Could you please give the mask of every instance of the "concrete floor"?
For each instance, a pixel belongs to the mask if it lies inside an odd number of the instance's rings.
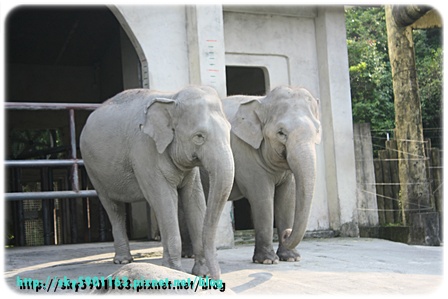
[[[218,255],[222,273],[221,279],[225,284],[226,290],[230,289],[237,294],[385,294],[432,294],[446,291],[446,285],[443,273],[443,247],[412,246],[380,239],[356,238],[340,238],[314,239],[310,238],[303,241],[297,248],[303,259],[299,262],[281,262],[275,265],[262,265],[252,263],[253,245],[239,245],[234,248],[219,250]],[[19,290],[16,285],[17,277],[37,279],[45,281],[49,278],[61,277],[75,278],[79,276],[107,276],[122,267],[111,262],[114,252],[113,243],[91,243],[85,244],[14,248],[6,249],[4,253],[5,272],[5,282],[11,292],[21,293],[34,291]],[[136,263],[148,263],[161,265],[162,248],[160,242],[131,242],[131,250]],[[193,264],[193,259],[183,259],[183,266],[190,271]],[[59,291],[46,294],[60,294],[65,292]],[[8,289],[5,285],[1,290]]]

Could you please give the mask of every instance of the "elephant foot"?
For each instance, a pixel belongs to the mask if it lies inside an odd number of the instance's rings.
[[[288,249],[280,245],[277,251],[277,254],[281,261],[285,261],[290,262],[300,261],[301,257],[299,253],[296,249]]]
[[[182,266],[179,262],[179,264],[168,261],[167,262],[164,258],[162,261],[162,266],[164,267],[171,268],[171,269],[183,272],[187,272]]]
[[[181,256],[184,258],[194,258],[195,256],[194,252],[192,247],[190,243],[190,245],[186,245],[182,244],[182,252]]]
[[[254,263],[267,264],[278,264],[279,260],[279,258],[275,253],[273,250],[271,250],[267,252],[258,252],[256,251],[253,256],[253,261]]]
[[[203,277],[210,275],[210,272],[208,268],[205,263],[205,260],[201,260],[203,261],[195,261],[195,263],[192,269],[192,274],[196,276]]]
[[[115,264],[127,264],[133,262],[133,259],[131,255],[130,254],[124,255],[120,255],[116,254],[113,261],[114,261]]]

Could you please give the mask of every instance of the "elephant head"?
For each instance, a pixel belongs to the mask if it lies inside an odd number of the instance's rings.
[[[153,99],[147,104],[145,112],[146,116],[145,124],[141,126],[142,131],[150,136],[154,141],[159,154],[167,152],[173,163],[181,170],[187,170],[200,165],[209,173],[210,185],[203,229],[203,236],[204,254],[211,276],[219,279],[220,271],[216,256],[215,238],[219,219],[232,188],[234,176],[234,163],[230,145],[230,125],[224,114],[220,98],[214,89],[207,87],[189,87],[172,96],[160,95],[154,95]]]
[[[314,191],[316,172],[316,157],[315,144],[320,143],[321,133],[319,110],[319,101],[312,96],[310,92],[303,88],[277,87],[264,97],[260,98],[251,98],[241,103],[232,120],[232,132],[239,138],[260,152],[267,167],[274,170],[291,170],[294,175],[296,184],[294,221],[292,229],[287,229],[282,233],[283,245],[290,249],[295,248],[303,238],[308,220]]]

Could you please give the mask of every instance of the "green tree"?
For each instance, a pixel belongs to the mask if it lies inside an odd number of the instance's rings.
[[[370,123],[372,131],[372,138],[374,153],[383,148],[387,133],[392,134],[394,126],[394,113],[393,92],[391,72],[388,54],[387,41],[387,34],[385,20],[385,13],[383,7],[350,7],[346,12],[347,45],[348,49],[353,121],[355,123]]]
[[[353,119],[355,123],[367,122],[371,124],[374,145],[376,150],[384,147],[384,141],[386,133],[392,133],[395,125],[394,103],[391,70],[388,53],[387,36],[384,7],[380,6],[371,7],[363,6],[359,7],[348,7],[345,12],[346,16],[347,44],[348,50]],[[440,147],[442,111],[442,89],[443,79],[442,62],[443,54],[441,32],[439,28],[426,30],[414,30],[413,35],[415,47],[416,64],[422,110],[423,125],[426,138],[431,138],[433,144]]]
[[[392,81],[387,49],[387,36],[385,24],[385,15],[383,7],[354,7],[346,10],[347,43],[349,56],[349,65],[353,115],[354,122],[369,122],[373,131],[390,131],[394,126],[394,111]]]
[[[436,29],[414,30],[413,37],[415,46],[416,64],[417,76],[419,87],[419,92],[422,108],[422,118],[425,137],[430,138],[433,146],[441,148],[442,123],[443,113],[443,93],[442,89],[443,83],[443,61],[442,38],[441,29],[435,28]]]

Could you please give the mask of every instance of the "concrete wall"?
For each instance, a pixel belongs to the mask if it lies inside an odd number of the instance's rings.
[[[316,21],[316,39],[319,74],[319,88],[321,103],[323,138],[323,145],[325,157],[325,171],[327,191],[327,197],[330,219],[330,228],[338,231],[344,236],[359,236],[356,197],[356,182],[351,101],[348,66],[348,56],[346,43],[344,10],[342,6],[332,6],[326,7],[320,6],[318,10]]]
[[[190,83],[189,72],[188,45],[186,23],[186,15],[185,6],[178,5],[166,6],[162,5],[140,6],[136,6],[119,5],[110,8],[120,22],[123,28],[128,34],[133,42],[141,59],[147,66],[148,71],[147,76],[149,88],[167,91],[175,91]]]
[[[270,78],[270,89],[282,84],[288,84],[304,86],[316,95],[318,91],[318,73],[315,36],[314,18],[296,18],[279,15],[236,12],[224,10],[224,25],[226,60],[226,65],[238,65],[242,62],[246,65],[267,67]]]
[[[301,18],[277,15],[229,11],[224,11],[224,25],[226,52],[226,65],[264,67],[268,76],[268,91],[279,85],[291,85],[302,86],[310,90],[315,96],[319,96],[319,86],[315,36],[314,19],[312,14]],[[320,230],[329,229],[325,174],[322,146],[318,144],[318,173],[315,197],[313,202],[311,214],[308,223],[308,230]]]
[[[345,19],[343,7],[299,7],[249,7],[227,6],[224,10],[224,27],[227,65],[261,67],[266,69],[268,80],[268,89],[284,84],[306,87],[321,100],[323,136],[322,144],[317,146],[318,158],[318,174],[315,197],[308,225],[308,230],[334,229],[343,235],[358,236],[355,184],[356,180],[354,159],[350,91],[348,72],[348,58],[345,40]]]
[[[320,7],[305,6],[283,7],[252,7],[224,6],[161,6],[143,7],[134,6],[117,6],[112,9],[136,47],[141,61],[148,66],[148,80],[150,88],[166,90],[176,90],[188,84],[205,84],[214,86],[221,94],[225,94],[225,78],[222,74],[224,65],[261,67],[266,71],[268,90],[282,84],[302,86],[307,88],[321,100],[323,136],[322,144],[317,146],[318,158],[318,174],[315,199],[308,225],[308,230],[319,230],[332,229],[344,235],[357,236],[356,182],[353,143],[353,137],[347,51],[345,41],[344,6]],[[212,83],[208,72],[210,55],[217,57],[217,69],[220,76]],[[212,40],[219,45],[211,51],[206,51]]]

